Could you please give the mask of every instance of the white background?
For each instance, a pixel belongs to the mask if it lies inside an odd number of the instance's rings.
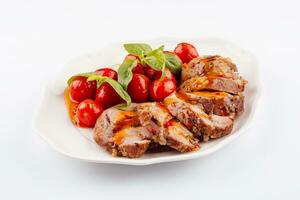
[[[295,1],[218,1],[214,0],[206,1],[131,1],[43,1],[8,1],[0,0],[0,72],[1,76],[0,95],[0,122],[1,128],[0,151],[0,199],[117,199],[152,198],[180,199],[300,199],[300,119],[299,115],[300,99],[299,91],[300,85],[299,75],[300,71],[299,53],[300,37],[300,5]],[[254,124],[248,133],[243,135],[220,151],[207,157],[195,160],[142,167],[121,166],[87,163],[68,158],[55,152],[32,131],[31,126],[32,115],[40,100],[43,86],[61,69],[66,61],[78,55],[97,50],[111,42],[150,39],[160,36],[205,37],[217,37],[230,40],[255,54],[259,61],[263,86],[263,93]]]

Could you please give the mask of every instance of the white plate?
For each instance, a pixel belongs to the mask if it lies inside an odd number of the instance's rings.
[[[201,54],[218,54],[229,57],[237,64],[240,74],[249,81],[245,93],[245,112],[235,122],[232,133],[222,138],[202,144],[201,149],[195,152],[187,153],[168,152],[158,153],[146,153],[143,157],[136,159],[131,159],[119,157],[113,157],[97,145],[92,139],[92,129],[83,129],[77,128],[70,122],[64,102],[63,93],[67,80],[71,75],[82,72],[92,71],[101,67],[114,65],[121,62],[126,54],[123,48],[122,43],[109,45],[100,51],[76,58],[67,64],[63,72],[45,89],[42,101],[33,120],[33,128],[40,136],[56,150],[61,153],[70,157],[92,162],[105,163],[135,165],[146,165],[158,163],[184,160],[198,158],[215,152],[241,134],[246,132],[246,128],[251,124],[259,97],[261,88],[258,76],[258,66],[254,57],[249,53],[243,50],[237,46],[227,41],[216,39],[184,39],[162,38],[143,42],[146,42],[155,47],[165,44],[165,49],[173,50],[177,43],[184,41],[194,44]]]

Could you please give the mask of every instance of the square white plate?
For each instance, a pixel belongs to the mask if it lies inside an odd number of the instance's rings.
[[[143,41],[154,47],[158,47],[163,44],[166,50],[173,50],[177,44],[183,41],[188,42],[196,46],[200,55],[207,55],[218,54],[230,58],[237,64],[240,74],[249,82],[244,93],[245,97],[245,111],[235,122],[232,133],[222,138],[201,144],[200,150],[189,153],[166,152],[160,153],[146,153],[143,157],[136,159],[131,159],[119,157],[113,157],[103,149],[98,146],[92,139],[92,129],[84,129],[75,127],[70,121],[68,115],[63,96],[64,89],[67,85],[66,83],[69,77],[77,73],[92,71],[102,67],[112,66],[122,62],[126,54],[123,48],[123,43],[109,45],[98,52],[88,54],[74,59],[67,64],[66,67],[49,86],[45,88],[44,96],[33,120],[33,128],[47,143],[60,153],[75,158],[91,162],[116,164],[139,165],[146,165],[158,163],[184,160],[198,158],[215,152],[241,134],[246,132],[246,128],[251,124],[260,94],[261,88],[258,73],[258,65],[254,56],[237,46],[227,41],[216,39],[197,39],[175,38],[160,38],[155,40]]]

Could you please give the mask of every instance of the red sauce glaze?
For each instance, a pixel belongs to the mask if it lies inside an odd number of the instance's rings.
[[[66,105],[68,112],[69,117],[72,123],[77,126],[80,127],[85,127],[84,125],[80,123],[78,119],[76,117],[76,111],[79,104],[80,103],[77,103],[73,101],[72,100],[70,96],[70,89],[71,88],[67,87],[64,92],[64,97]]]

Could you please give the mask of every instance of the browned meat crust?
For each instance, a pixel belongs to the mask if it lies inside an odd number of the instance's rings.
[[[150,142],[149,137],[149,133],[145,128],[141,127],[138,119],[136,113],[130,108],[124,112],[113,107],[108,109],[104,111],[98,119],[96,123],[95,127],[93,131],[94,137],[95,142],[104,148],[114,156],[120,156],[120,155],[131,158],[136,158],[142,156],[146,151],[148,147]]]
[[[199,148],[198,140],[192,136],[194,135],[186,129],[182,124],[173,119],[173,118],[168,111],[162,104],[158,103],[142,103],[137,106],[137,110],[140,121],[143,126],[146,127],[153,137],[152,138],[153,140],[161,145],[167,145],[181,152],[186,152],[193,151]]]
[[[187,80],[196,76],[202,76],[209,75],[220,76],[234,79],[238,79],[240,78],[237,73],[237,69],[236,65],[232,62],[230,58],[225,58],[218,55],[214,55],[210,56],[204,56],[196,58],[192,60],[186,65],[185,64],[182,70],[182,81],[183,81]]]
[[[185,92],[191,92],[205,90],[221,91],[230,93],[235,94],[237,94],[243,92],[245,87],[245,82],[238,79],[231,79],[222,77],[210,76],[198,76],[187,80],[180,85],[179,90]]]
[[[185,93],[183,92],[178,92],[177,94],[180,98],[185,100],[185,101],[194,105],[197,105],[202,106],[204,111],[208,114],[213,114],[223,116],[230,116],[235,117],[241,114],[244,110],[244,97],[242,94],[232,95],[228,93],[222,92],[198,91],[200,92]]]
[[[130,158],[137,158],[142,156],[147,150],[149,146],[150,142],[150,140],[146,140],[141,142],[131,144],[129,145],[122,145],[118,146],[118,151],[120,152],[122,156]]]
[[[218,55],[212,56],[205,56],[193,59],[192,61],[183,67],[182,72],[182,76],[180,90],[187,92],[191,92],[195,91],[206,90],[222,91],[231,93],[236,94],[244,91],[245,85],[247,82],[238,74],[236,66],[229,58],[224,58]]]
[[[164,100],[165,105],[173,116],[175,117],[197,136],[201,137],[204,141],[208,141],[210,139],[217,138],[221,137],[230,133],[233,127],[233,120],[229,117],[224,116],[220,116],[212,114],[208,115],[203,111],[201,106],[191,104],[182,99],[178,97],[176,93],[173,93]]]

